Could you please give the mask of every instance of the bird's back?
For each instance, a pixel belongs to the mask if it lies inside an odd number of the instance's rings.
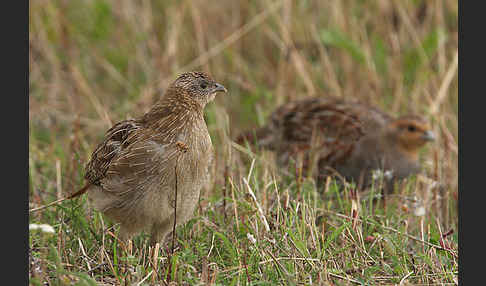
[[[366,134],[383,127],[392,117],[377,109],[358,102],[351,102],[332,97],[315,97],[290,102],[281,106],[273,112],[267,125],[253,132],[257,138],[245,137],[250,138],[260,146],[276,151],[279,164],[287,164],[289,158],[300,152],[307,152],[314,148],[319,149],[321,162],[331,165],[345,158],[348,153],[354,148],[354,144]]]
[[[382,127],[391,117],[376,109],[357,102],[348,102],[338,98],[329,98],[319,97],[317,98],[309,98],[297,101],[291,102],[280,107],[272,114],[270,125],[280,133],[281,139],[284,143],[296,143],[309,141],[312,136],[313,132],[317,131],[324,136],[326,141],[332,141],[337,140],[343,143],[354,142],[364,134],[374,129]]]

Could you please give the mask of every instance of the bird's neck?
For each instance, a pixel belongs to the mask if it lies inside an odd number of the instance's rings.
[[[205,125],[203,114],[203,109],[196,103],[185,100],[175,99],[171,97],[164,97],[149,110],[141,119],[146,126],[152,129],[162,136],[166,136],[166,138],[170,138],[173,134],[190,133],[188,131],[194,128],[200,128],[201,125]]]
[[[383,148],[385,153],[387,153],[389,157],[400,157],[396,159],[404,159],[410,162],[418,162],[418,150],[414,149],[408,148],[402,145],[395,136],[385,133],[383,133],[381,142],[383,143]]]
[[[177,97],[169,94],[162,97],[144,116],[144,120],[148,122],[155,122],[164,119],[165,117],[169,117],[173,116],[178,117],[183,116],[187,113],[196,116],[203,116],[203,107],[201,106],[193,100],[183,97]]]
[[[418,153],[411,152],[398,145],[396,141],[395,141],[384,133],[375,134],[364,137],[361,142],[360,147],[361,152],[356,152],[365,158],[369,158],[370,155],[375,156],[371,167],[374,168],[389,170],[393,170],[394,176],[401,177],[407,176],[410,172],[410,171],[415,172],[419,169],[418,160]],[[361,160],[364,158],[360,157],[358,158]]]

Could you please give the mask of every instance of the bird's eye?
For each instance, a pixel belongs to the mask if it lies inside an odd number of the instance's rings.
[[[202,82],[200,85],[200,86],[202,89],[206,89],[207,87],[207,83],[206,82]]]
[[[415,132],[416,131],[416,127],[412,125],[409,125],[408,127],[408,131],[411,132]]]

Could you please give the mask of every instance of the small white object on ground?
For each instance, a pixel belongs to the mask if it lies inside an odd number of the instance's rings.
[[[49,233],[55,233],[55,231],[53,227],[47,224],[29,224],[29,231],[34,230],[41,230],[42,232]]]

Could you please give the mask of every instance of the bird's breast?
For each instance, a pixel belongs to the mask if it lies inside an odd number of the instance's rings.
[[[196,182],[203,180],[207,172],[207,169],[211,160],[213,153],[213,149],[210,137],[206,129],[206,132],[201,132],[197,137],[187,138],[185,142],[183,142],[187,147],[187,151],[181,155],[181,165],[186,169],[185,172],[187,175],[189,180]]]

